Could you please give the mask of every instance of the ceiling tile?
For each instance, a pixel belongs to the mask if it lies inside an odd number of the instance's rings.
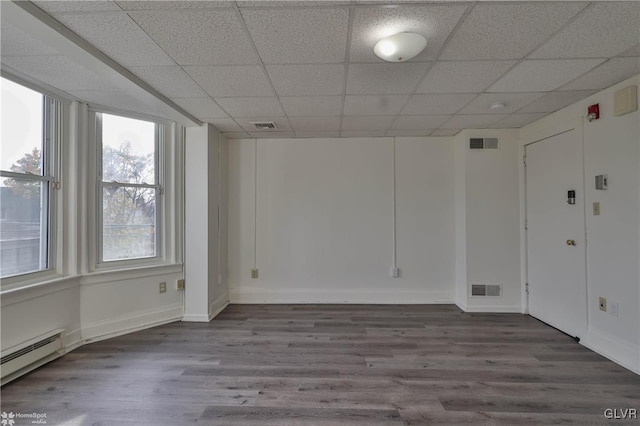
[[[410,130],[431,129],[435,129],[439,127],[451,117],[451,115],[405,115],[403,116],[399,116],[393,124],[391,128],[397,130]]]
[[[384,130],[376,130],[378,131],[372,130],[374,131],[341,131],[340,133],[341,137],[359,138],[366,137],[384,137],[386,133]]]
[[[242,128],[250,133],[269,133],[290,132],[294,131],[290,127],[288,121],[286,117],[268,116],[258,116],[260,117],[240,118],[236,119],[236,122],[241,125]],[[265,130],[257,129],[253,123],[254,122],[263,122],[265,121],[272,121],[276,124],[276,129],[270,130]]]
[[[640,58],[636,57],[630,57],[626,58],[614,58],[602,64],[596,68],[566,85],[561,87],[561,91],[570,90],[599,90],[610,86],[626,79],[640,73]]]
[[[241,13],[249,30],[263,62],[269,64],[343,62],[345,58],[349,12],[347,8],[333,8],[329,9],[243,9]]]
[[[241,132],[244,130],[237,122],[230,118],[214,119],[216,118],[204,118],[198,117],[201,121],[210,123],[216,127],[216,128],[222,132]]]
[[[491,126],[493,128],[520,128],[537,120],[538,120],[546,115],[546,113],[530,113],[522,114],[518,113],[516,114],[512,114],[505,118],[499,121]]]
[[[114,2],[110,1],[62,1],[38,0],[33,2],[40,8],[49,13],[79,12],[100,11],[118,11],[122,9]]]
[[[428,129],[420,130],[397,130],[391,129],[386,132],[385,136],[402,137],[425,137],[429,135],[433,130]]]
[[[303,0],[299,1],[287,0],[255,0],[251,1],[236,1],[239,8],[248,7],[292,7],[311,6],[344,5],[348,5],[352,2],[348,1],[328,0],[323,1]]]
[[[295,132],[296,137],[299,138],[336,138],[340,136],[340,132],[338,131],[324,131],[310,132],[306,132],[302,131],[304,132]]]
[[[535,58],[593,58],[615,56],[637,44],[640,39],[640,2],[622,2],[609,2],[595,3],[575,20],[535,51],[530,57]]]
[[[252,137],[246,132],[223,132],[223,133],[227,139],[247,139]]]
[[[114,13],[80,14],[66,15],[56,15],[56,19],[101,51],[122,65],[129,66],[175,65],[174,61],[124,12]]]
[[[276,97],[241,97],[239,98],[216,98],[217,102],[233,117],[249,117],[272,116],[283,116],[284,114]]]
[[[197,117],[226,118],[229,116],[210,98],[172,98],[171,100],[183,108],[188,112]]]
[[[383,64],[352,64],[349,66],[347,79],[347,94],[404,94],[413,92],[418,83],[421,79],[429,65],[426,63],[385,63]]]
[[[197,84],[193,80],[183,69],[177,66],[169,66],[165,67],[130,67],[129,70],[148,83],[166,96],[169,97],[208,97],[207,93]]]
[[[500,114],[502,115],[509,114],[518,110],[544,95],[544,93],[486,93],[478,95],[472,102],[459,112],[462,114]],[[490,106],[497,102],[501,102],[505,104],[504,108],[500,110],[491,110]]]
[[[315,65],[271,65],[266,68],[273,84],[278,95],[283,96],[336,95],[343,93],[345,68],[343,64],[319,64]]]
[[[361,115],[365,116],[382,115],[397,115],[409,99],[409,95],[350,95],[345,97],[344,111],[344,115]]]
[[[318,131],[336,131],[340,129],[340,117],[296,117],[294,118],[289,118],[289,122],[293,130],[297,132],[307,131],[305,132]]]
[[[551,113],[585,98],[594,93],[596,91],[590,90],[582,91],[551,92],[539,98],[518,111],[518,113]]]
[[[445,41],[468,6],[460,4],[431,4],[416,6],[404,5],[392,8],[386,7],[364,7],[356,8],[353,24],[350,56],[350,60],[354,62],[382,62],[373,52],[374,45],[382,38],[402,32],[412,32],[425,36],[428,41],[425,51],[412,60],[413,62],[431,60],[435,59]]]
[[[342,96],[312,96],[308,97],[279,97],[287,116],[291,117],[302,116],[334,116],[340,114],[342,107]]]
[[[234,10],[216,9],[199,10],[131,12],[128,13],[142,28],[152,38],[180,65],[226,65],[257,64],[259,60],[243,27]]]
[[[505,114],[486,114],[482,115],[454,115],[451,119],[444,123],[442,127],[446,129],[462,129],[485,128],[490,126],[500,120],[508,116]]]
[[[139,10],[160,10],[167,9],[171,10],[180,9],[195,9],[227,7],[233,7],[234,3],[233,1],[221,1],[223,0],[207,1],[200,0],[194,1],[183,0],[179,1],[170,1],[166,0],[156,1],[143,1],[126,0],[115,2],[124,10],[130,11]]]
[[[3,57],[8,56],[46,55],[55,55],[60,53],[40,41],[32,37],[21,29],[2,19],[0,26],[0,51]]]
[[[429,115],[436,114],[440,115],[453,114],[457,112],[478,95],[476,94],[421,94],[413,95],[411,99],[402,112],[404,114]]]
[[[393,121],[395,117],[393,116],[344,116],[342,122],[342,131],[372,131],[387,130]]]
[[[107,91],[112,89],[112,85],[96,74],[74,62],[66,56],[2,56],[2,63],[14,69],[19,72],[36,79],[56,88],[64,91],[71,90],[92,90],[96,91],[103,90]]]
[[[494,82],[515,64],[517,61],[437,61],[429,71],[417,90],[417,93],[475,93],[484,91],[488,86]]]
[[[259,96],[273,96],[273,91],[261,65],[248,65],[246,66],[192,66],[184,67],[185,71],[201,86],[210,94],[215,97],[236,97]]]
[[[430,135],[431,136],[441,137],[446,136],[453,136],[460,132],[463,129],[438,129],[433,131]]]
[[[251,137],[255,138],[264,139],[276,139],[295,138],[295,132],[268,132],[250,132]]]
[[[586,3],[572,2],[555,2],[541,3],[518,2],[520,3],[481,3],[477,4],[454,34],[439,59],[461,59],[465,60],[476,59],[518,59],[522,58],[564,25],[586,5]]]
[[[626,57],[640,57],[640,43],[635,46],[621,53],[619,56]]]
[[[527,60],[520,63],[489,88],[486,92],[541,92],[553,90],[563,85],[577,77],[587,72],[603,62],[603,59],[560,59],[556,60]]]

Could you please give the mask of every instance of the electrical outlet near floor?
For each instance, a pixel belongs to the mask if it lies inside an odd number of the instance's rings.
[[[392,267],[390,271],[390,273],[391,277],[395,278],[399,278],[400,276],[400,268],[394,267]]]
[[[178,290],[184,290],[185,288],[185,280],[183,279],[179,279],[178,281],[177,279],[176,288]]]
[[[166,282],[161,282],[159,285],[159,292],[161,293],[165,293],[167,290]]]
[[[259,270],[256,268],[252,269],[251,270],[251,278],[253,279],[257,279],[259,276]]]
[[[607,312],[607,299],[604,297],[599,297],[599,309],[602,311]]]

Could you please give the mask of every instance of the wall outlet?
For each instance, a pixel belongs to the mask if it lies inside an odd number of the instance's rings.
[[[609,312],[612,316],[617,317],[619,316],[619,303],[617,302],[611,302]]]
[[[607,299],[603,297],[599,297],[599,309],[602,311],[607,312]]]
[[[391,277],[395,278],[399,278],[400,276],[400,268],[394,267],[396,268],[391,268],[390,273]]]
[[[176,290],[184,290],[185,288],[185,280],[183,279],[178,279],[176,285]]]
[[[161,293],[165,293],[167,290],[166,282],[161,282],[159,285],[159,292]]]
[[[257,279],[259,276],[259,270],[256,268],[252,269],[251,270],[251,278],[253,279]]]
[[[593,215],[595,216],[599,216],[600,214],[600,203],[598,202],[593,202]]]

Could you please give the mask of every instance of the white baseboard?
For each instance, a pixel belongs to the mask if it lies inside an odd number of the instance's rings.
[[[466,312],[481,313],[515,313],[522,314],[522,308],[520,305],[506,306],[499,305],[483,306],[473,306],[467,305],[464,307],[457,305]]]
[[[580,343],[589,349],[640,375],[640,346],[631,344],[616,337],[607,335],[603,332],[596,329],[590,328],[585,339],[581,339]]]
[[[187,314],[182,316],[181,320],[185,322],[208,322],[210,321],[209,316],[210,315],[204,314]]]
[[[209,311],[208,320],[210,321],[225,309],[229,304],[229,293],[225,292],[224,294],[216,299],[211,303],[209,307]]]
[[[324,303],[347,304],[453,304],[453,296],[451,292],[425,291],[369,291],[365,289],[361,290],[311,290],[289,289],[236,289],[230,290],[230,302],[242,304],[258,304],[262,303],[271,304],[298,303],[305,304]]]
[[[68,353],[84,344],[82,337],[82,329],[77,329],[66,333],[63,337],[63,343],[64,353]]]
[[[183,316],[183,307],[175,305],[156,310],[139,312],[122,317],[89,323],[82,327],[82,336],[85,343],[97,341],[130,333],[136,331],[180,320]]]

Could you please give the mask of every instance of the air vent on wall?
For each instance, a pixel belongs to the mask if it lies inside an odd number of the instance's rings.
[[[479,296],[483,297],[486,296],[493,297],[497,297],[501,296],[501,285],[474,284],[471,284],[471,296]]]
[[[276,127],[275,122],[271,121],[266,121],[264,122],[251,122],[257,129],[262,130],[267,130],[276,129]]]
[[[469,148],[473,150],[494,149],[498,149],[498,138],[470,138],[469,143]]]

